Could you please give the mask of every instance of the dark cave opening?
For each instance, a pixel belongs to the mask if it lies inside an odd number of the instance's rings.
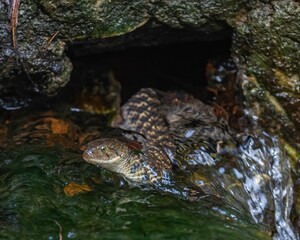
[[[156,88],[162,90],[176,90],[181,89],[191,93],[201,99],[205,88],[207,84],[205,77],[205,69],[208,62],[211,59],[219,61],[230,58],[231,38],[227,37],[221,40],[207,41],[190,41],[173,42],[169,44],[164,44],[156,46],[137,47],[133,47],[116,51],[104,51],[100,53],[77,56],[70,51],[69,54],[74,67],[71,77],[71,84],[86,83],[95,78],[99,78],[106,71],[112,71],[116,79],[121,83],[122,89],[122,100],[126,101],[130,96],[141,88],[146,87]]]

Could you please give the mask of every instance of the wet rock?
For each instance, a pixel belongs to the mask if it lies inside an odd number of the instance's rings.
[[[242,84],[248,101],[248,105],[251,106],[254,114],[261,117],[264,123],[273,128],[277,133],[281,132],[286,139],[294,139],[291,141],[287,140],[292,146],[299,150],[300,148],[300,90],[299,72],[300,66],[300,41],[296,36],[300,36],[300,6],[298,1],[292,1],[253,1],[248,6],[247,12],[242,13],[232,24],[235,29],[232,52],[239,64],[240,69],[243,69]]]
[[[195,0],[188,3],[181,1],[162,2],[158,1],[135,1],[130,3],[121,1],[100,1],[92,2],[84,0],[80,1],[15,1],[18,5],[13,5],[14,1],[0,0],[0,7],[2,11],[0,22],[1,41],[0,62],[0,79],[14,79],[22,72],[27,72],[27,84],[35,90],[47,95],[53,95],[68,82],[72,68],[71,64],[64,51],[67,43],[84,42],[88,39],[94,41],[97,48],[116,48],[129,42],[139,42],[143,46],[145,41],[150,45],[160,41],[155,38],[163,35],[160,26],[167,26],[171,28],[192,28],[199,31],[198,37],[203,39],[216,38],[221,38],[224,33],[223,29],[229,29],[224,20],[235,14],[241,2],[229,1],[222,3],[215,1],[208,1],[201,3]],[[143,37],[144,33],[128,38],[121,37],[111,43],[107,41],[103,44],[98,44],[100,39],[116,36],[120,36],[140,28],[148,22],[153,22],[148,29],[159,29],[154,38],[147,39],[156,31],[149,32]],[[192,38],[189,31],[185,39]],[[167,38],[175,38],[172,34]],[[18,21],[13,20],[18,16]]]

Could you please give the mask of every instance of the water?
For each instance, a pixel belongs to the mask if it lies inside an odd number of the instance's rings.
[[[237,143],[223,141],[218,151],[208,147],[204,144],[196,149],[188,151],[177,159],[181,164],[181,169],[188,169],[193,175],[191,182],[209,194],[213,194],[224,200],[228,205],[242,212],[246,215],[250,216],[255,223],[259,224],[273,235],[273,239],[299,239],[298,233],[295,230],[290,220],[290,215],[293,202],[293,185],[291,176],[290,161],[285,153],[283,146],[276,136],[270,136],[256,125],[255,130],[248,134],[242,133],[236,139]]]
[[[285,153],[282,145],[281,145],[276,137],[272,137],[262,131],[255,136],[246,138],[240,147],[238,158],[238,169],[232,169],[240,172],[237,174],[235,173],[236,178],[240,181],[244,191],[246,194],[247,206],[252,217],[256,223],[272,226],[274,224],[276,229],[274,232],[274,239],[299,239],[299,237],[295,231],[290,221],[290,214],[293,200],[293,186],[290,171],[289,160]]]

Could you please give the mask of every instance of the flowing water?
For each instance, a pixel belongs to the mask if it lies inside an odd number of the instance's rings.
[[[254,135],[244,135],[240,137],[240,142],[237,148],[226,147],[221,150],[219,155],[212,159],[208,153],[200,149],[194,151],[188,155],[189,161],[193,166],[194,182],[202,187],[205,185],[213,189],[213,193],[217,195],[221,195],[220,198],[225,200],[228,205],[250,216],[255,223],[264,226],[267,231],[273,232],[273,239],[298,239],[299,237],[292,225],[290,221],[290,214],[293,201],[293,186],[290,171],[289,160],[285,154],[283,148],[276,137],[272,137],[264,132],[258,132]],[[184,167],[189,168],[189,166]]]

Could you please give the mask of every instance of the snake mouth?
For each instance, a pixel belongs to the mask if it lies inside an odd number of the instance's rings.
[[[87,148],[83,153],[82,158],[83,156],[83,158],[86,162],[91,163],[97,165],[96,163],[99,161],[100,162],[102,162],[102,160],[95,157],[94,150],[90,148]]]
[[[101,166],[103,164],[112,164],[117,162],[121,160],[121,155],[117,155],[113,156],[102,154],[97,154],[97,149],[89,148],[83,152],[83,158],[86,162]]]

